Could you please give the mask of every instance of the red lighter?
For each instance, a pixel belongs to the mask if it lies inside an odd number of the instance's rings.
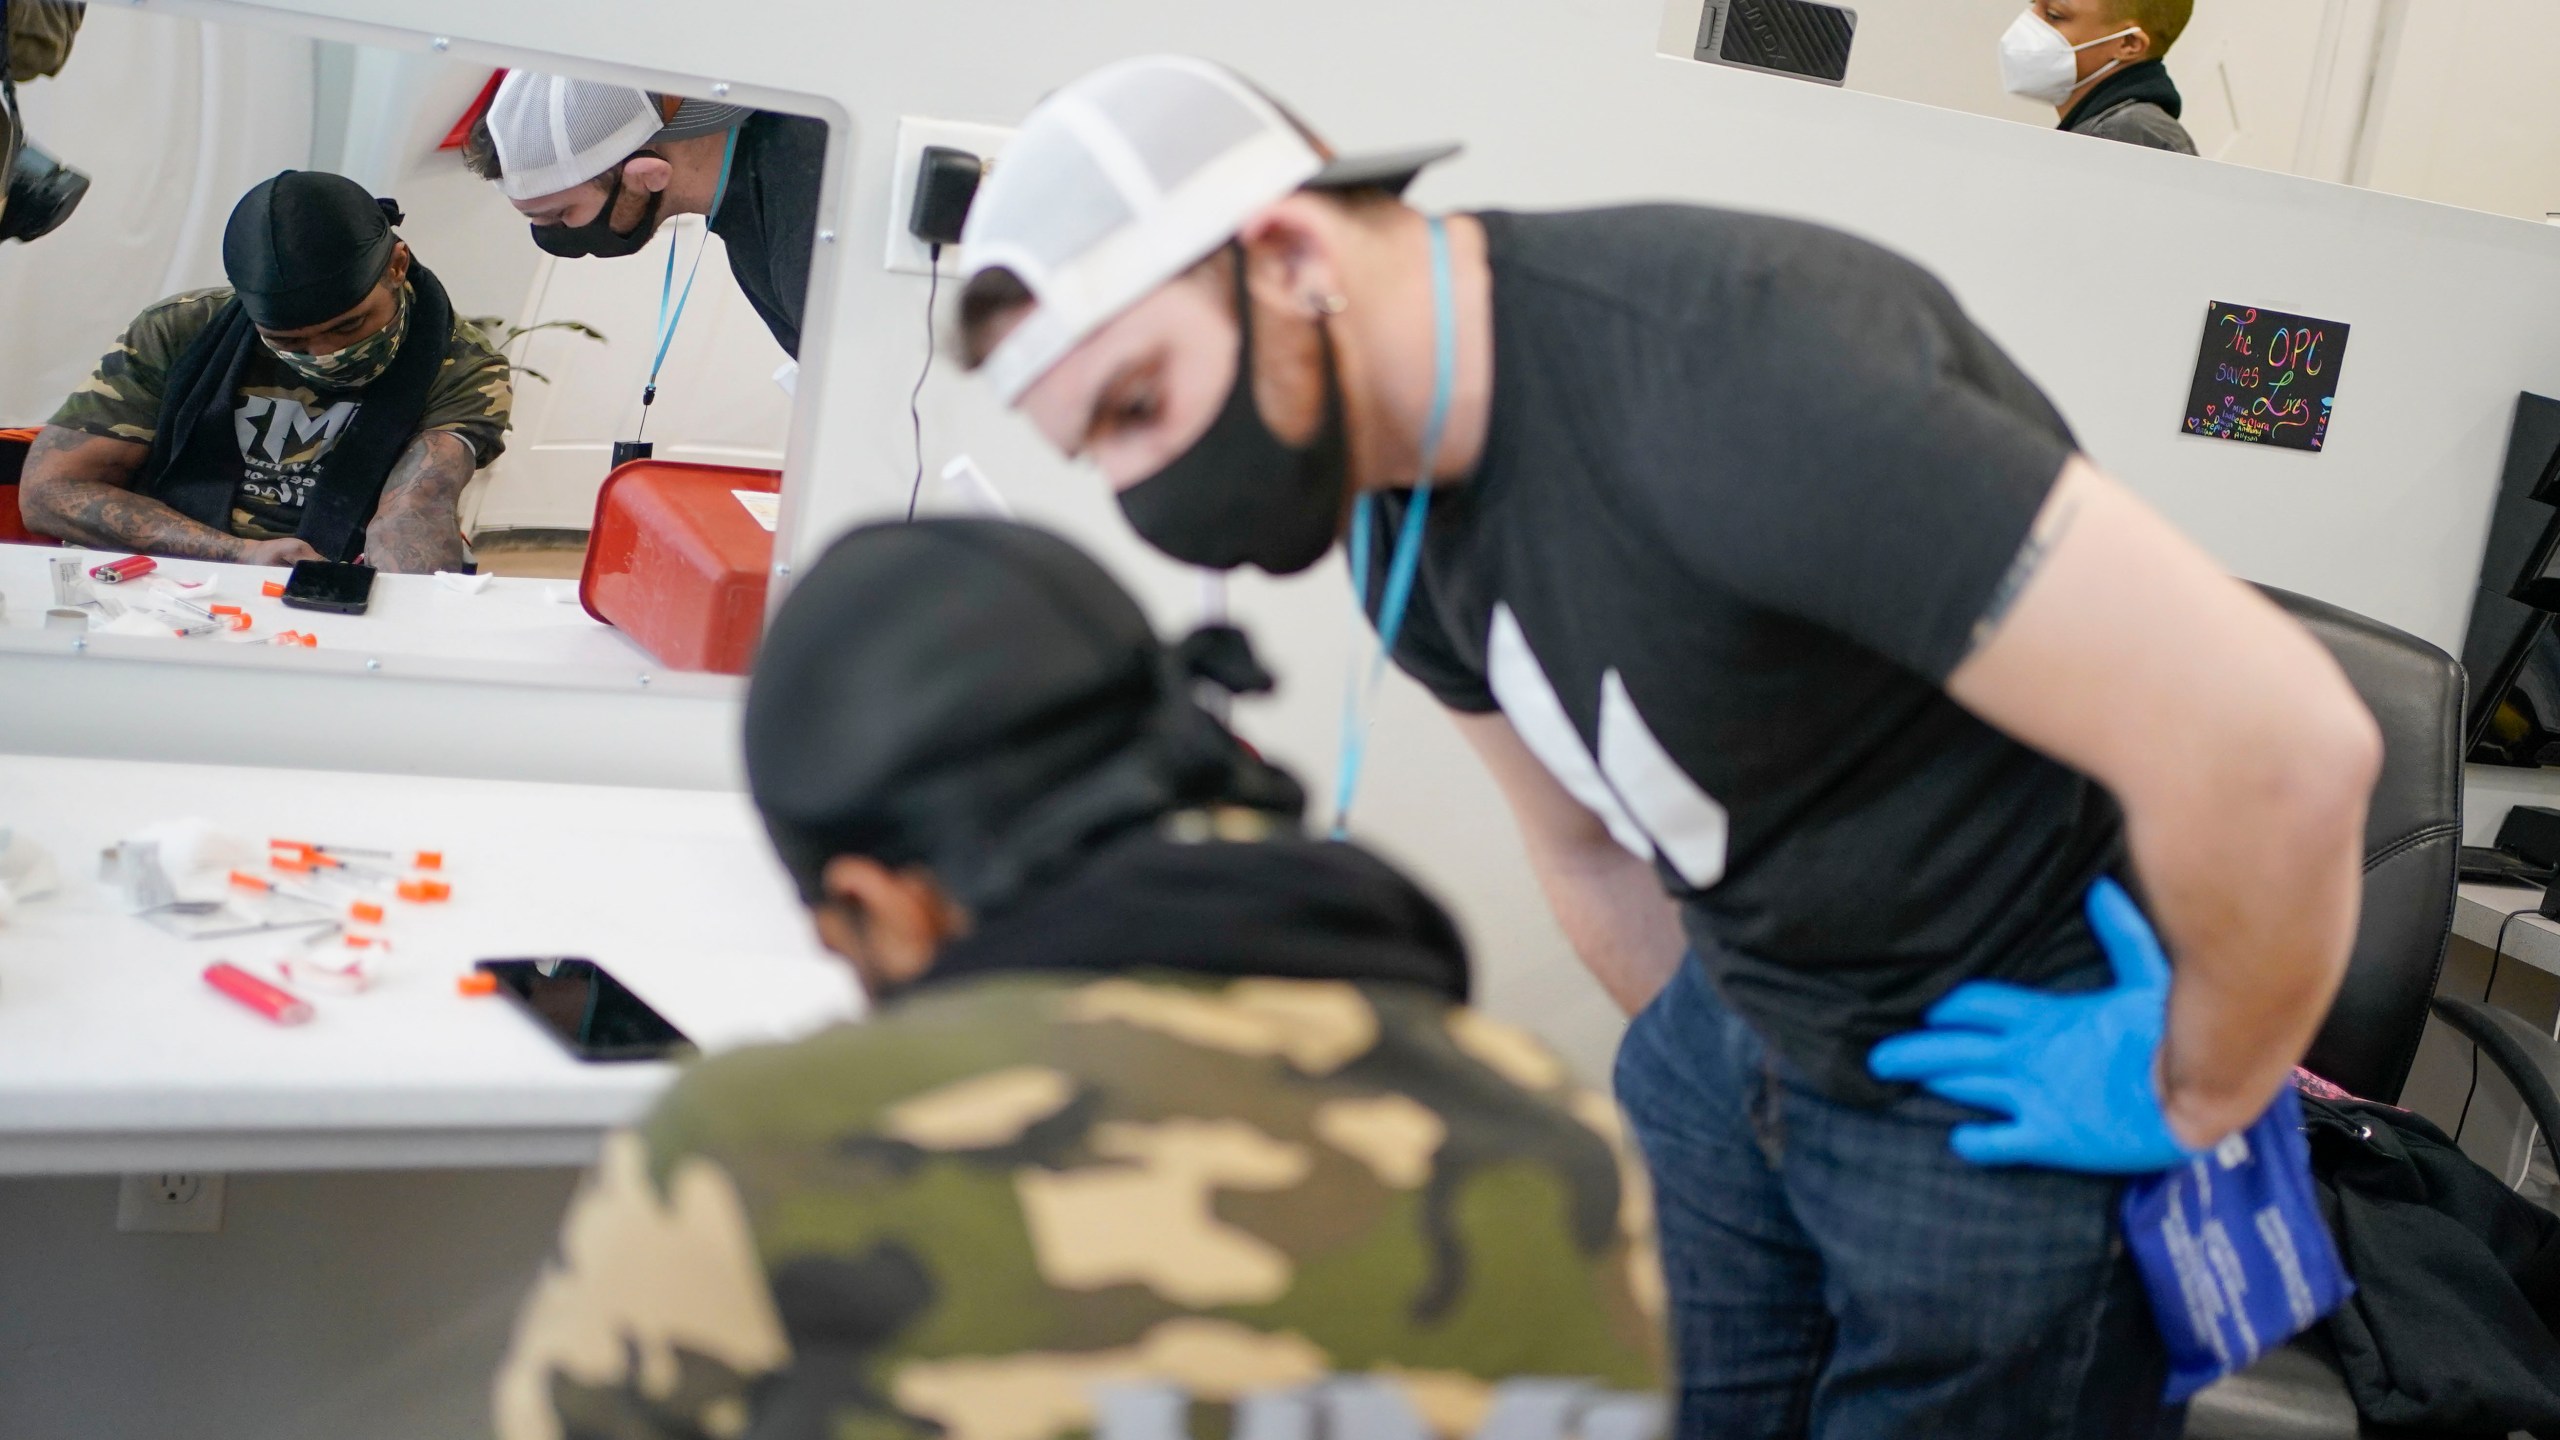
[[[203,971],[203,978],[216,989],[280,1025],[297,1025],[309,1021],[313,1014],[312,1007],[297,996],[270,984],[227,962],[217,962]]]
[[[104,584],[116,584],[139,578],[156,570],[156,561],[148,556],[134,555],[93,567],[87,572],[92,579]]]

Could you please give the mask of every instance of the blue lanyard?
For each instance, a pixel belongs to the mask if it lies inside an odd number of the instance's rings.
[[[1428,220],[1435,324],[1435,385],[1421,440],[1417,481],[1401,525],[1376,616],[1377,650],[1364,681],[1355,668],[1346,686],[1332,838],[1345,838],[1363,767],[1375,696],[1405,619],[1419,563],[1437,457],[1454,394],[1456,363],[1456,322],[1449,246],[1442,218]],[[1364,616],[1369,614],[1368,582],[1377,502],[1364,494],[1356,501],[1347,548],[1356,602]]]
[[[705,217],[706,233],[698,248],[682,294],[674,294],[672,282],[676,259],[676,246],[671,239],[663,278],[657,325],[659,340],[644,390],[643,407],[653,404],[658,375],[671,346],[672,339],[692,290],[702,257],[708,245],[710,223],[717,216],[724,200],[739,132],[733,127],[728,133],[714,194]],[[674,299],[673,313],[668,310],[671,294]]]

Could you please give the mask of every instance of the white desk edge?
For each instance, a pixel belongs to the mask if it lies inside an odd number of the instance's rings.
[[[2454,933],[2485,947],[2499,947],[2501,927],[2506,930],[2501,954],[2551,974],[2560,975],[2560,924],[2533,913],[2541,894],[2531,887],[2488,883],[2463,883],[2456,906]]]

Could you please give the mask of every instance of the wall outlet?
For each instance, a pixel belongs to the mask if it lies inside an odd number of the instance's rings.
[[[199,1172],[154,1172],[123,1175],[119,1191],[116,1222],[117,1231],[132,1233],[217,1233],[221,1228],[225,1176]]]
[[[973,123],[904,116],[899,120],[888,207],[885,268],[892,272],[923,276],[930,273],[930,248],[911,234],[906,226],[913,209],[921,153],[930,145],[948,146],[989,158],[996,156],[1015,133],[1011,128]],[[958,275],[957,247],[945,247],[940,268],[944,276]]]

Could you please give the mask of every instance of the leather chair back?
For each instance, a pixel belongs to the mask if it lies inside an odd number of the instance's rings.
[[[2461,741],[2466,677],[2455,659],[2423,640],[2327,603],[2267,587],[2260,588],[2326,645],[2378,722],[2384,742],[2384,762],[2369,808],[2365,849],[2363,902],[2354,951],[2342,990],[2303,1064],[2361,1097],[2396,1103],[2415,1057],[2452,928],[2462,829]]]

